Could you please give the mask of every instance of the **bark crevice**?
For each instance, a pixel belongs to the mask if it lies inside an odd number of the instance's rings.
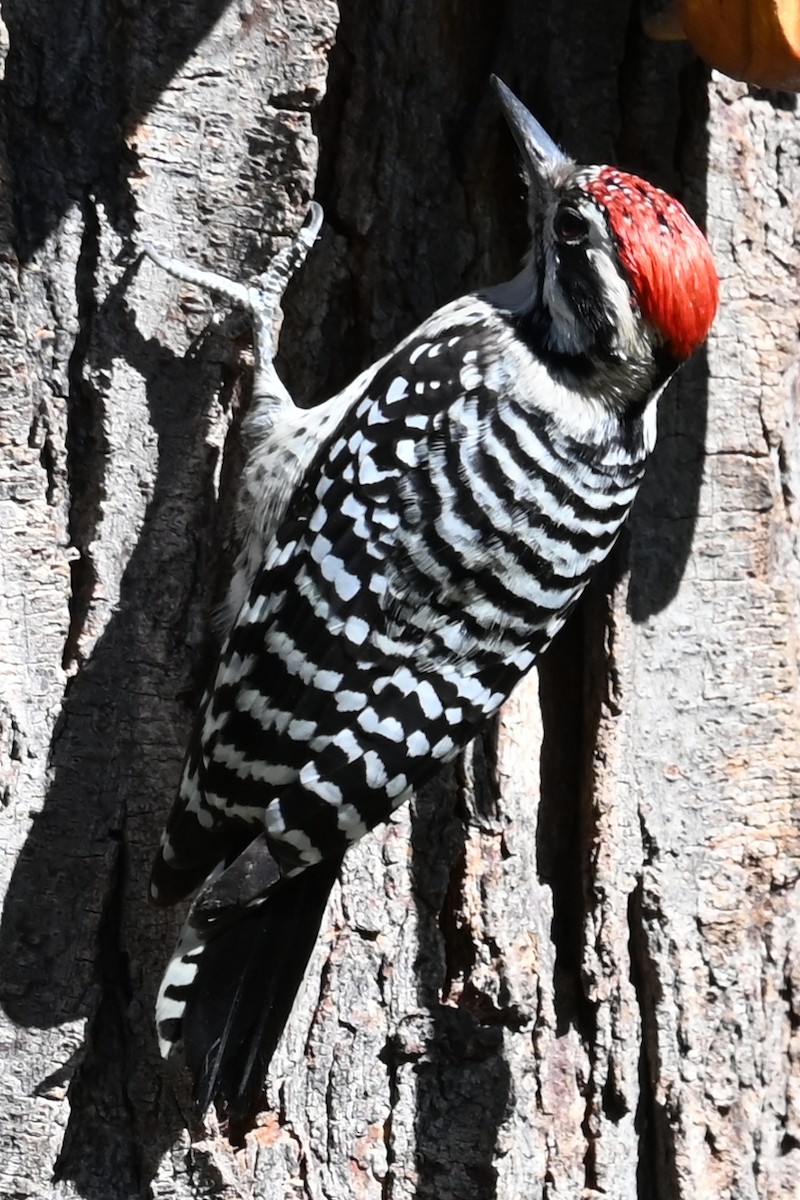
[[[93,200],[87,196],[81,206],[83,230],[75,272],[76,309],[77,330],[68,364],[68,416],[66,436],[66,468],[69,493],[69,515],[68,526],[70,545],[77,553],[70,563],[71,585],[69,628],[67,632],[62,663],[65,670],[69,670],[81,660],[80,644],[98,581],[93,545],[100,521],[105,494],[105,471],[110,449],[106,431],[105,398],[87,377],[88,357],[97,305],[95,292],[100,249],[100,226]]]
[[[658,1029],[656,1014],[660,1000],[661,985],[658,974],[658,966],[648,946],[647,922],[657,919],[657,913],[651,910],[648,914],[644,885],[641,879],[629,896],[628,909],[630,941],[631,980],[635,990],[642,1028],[639,1079],[639,1101],[636,1114],[636,1130],[638,1138],[637,1169],[637,1200],[679,1200],[683,1194],[675,1164],[675,1141],[665,1105],[656,1095],[657,1081],[661,1075],[658,1046]]]

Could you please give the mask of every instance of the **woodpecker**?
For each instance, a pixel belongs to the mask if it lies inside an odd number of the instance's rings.
[[[209,288],[245,308],[253,319],[256,359],[252,406],[244,428],[250,447],[241,485],[238,526],[241,547],[225,609],[225,640],[191,736],[182,781],[152,869],[151,898],[170,905],[198,889],[157,998],[157,1030],[165,1056],[182,1043],[201,1111],[218,1098],[234,1121],[252,1114],[320,926],[326,901],[346,848],[384,820],[421,784],[457,756],[549,645],[621,531],[655,442],[657,400],[676,369],[705,339],[717,309],[719,285],[707,241],[679,202],[650,183],[610,166],[580,166],[563,153],[504,83],[494,82],[521,156],[528,190],[531,244],[517,277],[443,306],[341,393],[310,411],[297,409],[273,369],[272,329],[283,289],[320,229],[321,213],[315,204],[301,236],[251,288],[147,252],[174,275]]]

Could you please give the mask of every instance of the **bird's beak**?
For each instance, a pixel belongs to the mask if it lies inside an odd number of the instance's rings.
[[[492,82],[499,96],[507,122],[523,157],[527,175],[532,187],[551,182],[558,170],[570,167],[573,163],[549,136],[541,125],[498,77],[493,74]]]

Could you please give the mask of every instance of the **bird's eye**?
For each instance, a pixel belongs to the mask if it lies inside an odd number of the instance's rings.
[[[568,245],[578,245],[587,239],[589,232],[589,222],[574,208],[566,206],[557,210],[554,220],[554,232],[559,241]]]

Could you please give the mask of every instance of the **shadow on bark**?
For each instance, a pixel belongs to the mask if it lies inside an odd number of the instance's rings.
[[[142,340],[124,301],[130,270],[98,310],[94,293],[94,270],[98,255],[98,205],[126,240],[135,226],[135,207],[128,179],[137,162],[125,139],[228,6],[229,0],[114,5],[92,0],[78,9],[64,0],[8,0],[2,10],[10,41],[3,86],[7,152],[14,184],[15,249],[22,263],[31,257],[75,204],[82,206],[84,233],[76,282],[79,328],[70,366],[67,445],[71,541],[83,551],[74,568],[68,660],[74,656],[97,582],[89,552],[105,496],[104,398],[89,383],[121,354],[147,381],[151,428],[157,440],[157,474],[139,538],[123,573],[117,610],[92,652],[69,683],[51,744],[51,785],[14,870],[0,926],[0,975],[3,1005],[13,1022],[34,1029],[87,1019],[83,1047],[38,1084],[41,1094],[70,1085],[70,1117],[54,1176],[73,1181],[85,1200],[111,1200],[145,1193],[147,1178],[185,1125],[162,1082],[151,1017],[155,964],[171,941],[174,918],[153,916],[144,906],[145,866],[175,785],[192,706],[179,693],[196,690],[190,678],[194,634],[212,574],[214,454],[205,443],[204,397],[210,394],[209,364],[191,357],[178,363],[157,341]]]
[[[157,437],[157,474],[140,535],[125,569],[117,609],[87,661],[70,682],[51,746],[51,785],[14,870],[0,926],[0,973],[4,1009],[17,1024],[40,1029],[86,1017],[85,1043],[76,1058],[38,1085],[41,1092],[70,1079],[70,1117],[56,1169],[57,1178],[73,1180],[85,1200],[111,1200],[145,1193],[146,1177],[185,1125],[165,1087],[155,1045],[152,1006],[156,977],[174,932],[175,918],[155,915],[145,904],[147,864],[175,787],[194,700],[191,671],[202,651],[192,643],[213,573],[214,453],[205,442],[205,397],[211,392],[209,366],[203,356],[178,360],[155,340],[143,340],[124,301],[132,267],[95,316],[101,333],[86,344],[93,366],[103,372],[123,345],[128,363],[146,379],[151,426]],[[96,475],[96,464],[86,460],[72,463],[72,471]]]
[[[138,164],[126,138],[227,7],[231,0],[150,0],[145,4],[89,0],[78,6],[70,0],[8,0],[3,5],[3,19],[8,29],[9,45],[3,93],[8,133],[8,155],[14,179],[15,250],[24,264],[73,205],[90,194],[105,208],[114,227],[122,232],[133,228],[134,209],[127,178]]]
[[[591,1043],[595,1016],[585,997],[581,976],[585,903],[584,856],[586,841],[584,801],[593,740],[596,733],[585,694],[585,658],[583,650],[584,605],[580,605],[564,634],[547,651],[539,663],[540,697],[544,735],[541,756],[541,790],[537,830],[537,860],[541,879],[551,888],[553,911],[551,934],[556,953],[553,986],[557,1036],[571,1027],[576,1027],[587,1044]]]
[[[704,467],[708,401],[708,364],[704,348],[682,369],[659,403],[659,440],[631,517],[630,576],[628,612],[634,622],[643,623],[668,606],[676,594],[684,575],[695,532]],[[665,144],[672,147],[672,178],[667,177],[664,184],[678,195],[702,229],[706,219],[705,183],[707,172],[708,70],[698,60],[692,60],[670,84],[677,93],[675,107],[665,106],[663,114]],[[646,58],[634,55],[623,81],[623,96],[630,97],[619,144],[622,160],[633,158],[640,173],[646,173],[652,153],[643,142],[644,133],[639,123],[643,118],[641,95],[647,99]],[[662,150],[659,175],[665,176]]]

